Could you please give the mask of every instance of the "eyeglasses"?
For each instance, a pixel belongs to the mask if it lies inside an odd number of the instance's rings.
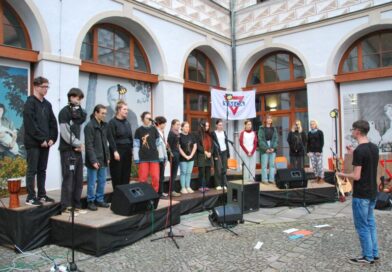
[[[41,87],[39,88],[46,89],[47,89],[51,88],[47,85],[42,85],[38,87]]]

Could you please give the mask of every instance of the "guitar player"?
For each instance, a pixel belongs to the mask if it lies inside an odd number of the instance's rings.
[[[354,122],[351,129],[352,135],[358,142],[358,146],[354,150],[351,145],[347,147],[348,153],[353,154],[353,159],[352,163],[354,167],[353,172],[349,173],[337,173],[341,177],[346,177],[353,180],[353,197],[352,201],[353,219],[356,230],[358,234],[362,250],[362,257],[350,259],[350,262],[358,264],[374,264],[379,258],[376,223],[374,214],[374,210],[376,202],[377,188],[377,169],[379,158],[379,151],[376,145],[370,142],[367,136],[369,129],[369,122],[362,120]]]

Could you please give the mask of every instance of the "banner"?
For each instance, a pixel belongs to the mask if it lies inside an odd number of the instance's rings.
[[[256,117],[255,96],[255,90],[241,92],[239,91],[235,92],[231,92],[212,89],[211,92],[212,109],[211,118],[217,118],[226,119],[228,116],[228,120],[240,120],[254,118]]]

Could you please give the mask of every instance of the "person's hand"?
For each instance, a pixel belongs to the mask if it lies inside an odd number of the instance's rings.
[[[307,156],[310,157],[311,155],[310,151],[309,153],[308,151]]]
[[[354,150],[353,146],[352,145],[348,145],[347,147],[346,145],[346,150],[348,154],[353,154]]]
[[[337,172],[336,174],[340,177],[343,177],[341,178],[345,177],[345,174],[341,172]]]
[[[80,152],[81,152],[85,150],[85,146],[86,145],[82,144],[79,146]]]
[[[41,147],[47,148],[48,146],[48,144],[45,140],[42,144],[41,142]]]
[[[48,144],[48,147],[50,147],[54,144],[53,140],[49,140],[47,144]]]
[[[99,163],[95,163],[94,162],[93,167],[98,170],[100,166]]]
[[[114,154],[114,158],[116,161],[120,161],[120,156],[118,152],[119,151],[115,151]]]

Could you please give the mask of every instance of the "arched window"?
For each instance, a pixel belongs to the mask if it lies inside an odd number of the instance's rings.
[[[304,67],[301,61],[294,55],[288,52],[275,52],[260,59],[255,65],[251,71],[249,75],[247,85],[252,86],[262,84],[275,83],[288,81],[303,80],[305,77],[305,72]]]
[[[88,72],[92,72],[146,81],[154,83],[158,81],[157,76],[150,74],[150,66],[145,52],[138,40],[126,30],[118,26],[110,24],[99,24],[90,29],[83,40],[80,56],[83,62],[80,70]],[[103,66],[109,66],[109,68]]]
[[[344,54],[339,66],[339,75],[337,78],[337,82],[359,80],[389,76],[392,76],[392,31],[381,31],[363,37],[355,42]]]
[[[211,123],[210,111],[211,113],[210,96],[210,91],[211,87],[220,88],[219,78],[215,68],[211,60],[202,51],[195,49],[189,55],[186,62],[184,74],[185,81],[184,86],[184,120],[189,121],[192,131],[196,131],[200,128],[199,124],[201,120],[207,120]],[[213,126],[213,124],[209,123]]]
[[[219,82],[217,74],[215,69],[212,63],[208,57],[204,53],[200,51],[195,49],[189,55],[186,63],[186,67],[184,73],[185,80],[205,84],[209,86],[219,87]]]
[[[5,1],[0,1],[0,57],[30,62],[36,62],[38,58],[38,52],[31,50],[31,42],[26,28],[21,19],[11,6]]]
[[[257,91],[256,96],[256,111],[257,117],[252,120],[254,129],[257,130],[267,114],[272,115],[274,124],[278,128],[279,138],[279,144],[278,155],[289,157],[289,147],[286,140],[292,124],[298,119],[302,122],[304,129],[307,129],[308,119],[307,91],[305,81],[305,71],[304,66],[298,57],[291,53],[286,51],[277,51],[262,57],[258,60],[249,73],[245,90],[255,89]]]
[[[12,46],[20,48],[31,49],[30,41],[26,29],[21,20],[17,14],[5,1],[0,1],[0,14],[1,18],[0,33],[1,33],[0,38],[0,43],[5,45]]]

